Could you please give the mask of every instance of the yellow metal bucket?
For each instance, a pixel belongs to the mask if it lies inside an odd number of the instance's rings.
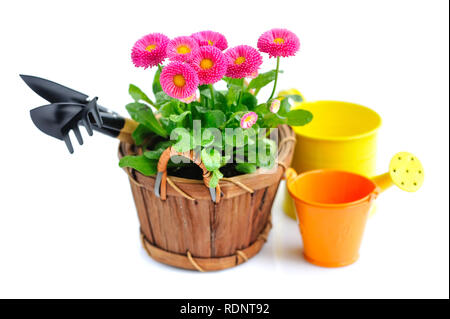
[[[293,128],[296,134],[297,140],[294,156],[291,166],[299,173],[311,170],[322,169],[333,169],[352,172],[369,177],[374,176],[376,167],[376,155],[377,132],[381,124],[381,117],[374,111],[364,106],[352,103],[335,101],[298,102],[294,107],[309,110],[314,116],[313,120],[307,125]],[[283,207],[284,211],[291,217],[295,219],[295,210],[292,200],[286,192]],[[280,96],[296,93],[291,91],[280,92]]]

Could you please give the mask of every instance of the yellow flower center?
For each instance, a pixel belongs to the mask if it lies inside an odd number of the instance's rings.
[[[201,68],[207,70],[205,69],[209,69],[212,68],[213,64],[213,61],[211,59],[207,58],[201,60],[200,65]]]
[[[188,46],[184,45],[181,45],[177,47],[177,53],[182,54],[186,54],[191,52],[191,50]]]
[[[179,74],[173,77],[173,81],[175,85],[175,86],[179,87],[183,87],[185,85],[186,81],[183,75]]]
[[[275,38],[273,42],[277,44],[282,44],[286,41],[282,38]]]
[[[245,60],[245,57],[241,57],[243,56],[239,57],[235,60],[235,64],[239,65],[245,62],[246,58]]]
[[[146,47],[146,51],[149,51],[150,52],[156,48],[156,45],[155,44],[151,44]]]
[[[246,123],[252,120],[254,118],[252,116],[248,116],[244,119],[244,123],[245,121]]]
[[[211,46],[215,45],[214,44],[214,42],[210,40],[208,40],[208,44]]]

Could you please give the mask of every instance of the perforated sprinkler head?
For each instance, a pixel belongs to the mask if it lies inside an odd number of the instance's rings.
[[[417,191],[422,185],[424,180],[424,170],[422,165],[420,161],[417,157],[410,153],[406,152],[399,152],[392,158],[389,167],[389,173],[392,180],[394,184],[404,191],[413,192]]]

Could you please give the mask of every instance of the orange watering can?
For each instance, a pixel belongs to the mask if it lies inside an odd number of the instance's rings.
[[[359,250],[367,218],[373,202],[380,193],[394,184],[406,191],[412,192],[416,191],[421,187],[424,177],[423,167],[418,159],[412,153],[402,152],[395,155],[390,163],[389,172],[372,178],[368,178],[358,174],[344,171],[323,169],[310,171],[297,175],[294,169],[290,168],[286,171],[287,188],[295,203],[296,211],[304,246],[304,256],[311,263],[325,267],[342,267],[353,263],[359,258]]]

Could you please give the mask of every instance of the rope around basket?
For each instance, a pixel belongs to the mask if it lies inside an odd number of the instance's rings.
[[[182,190],[171,180],[169,176],[167,176],[167,181],[172,188],[182,196],[187,199],[194,201],[195,199],[188,194]],[[254,190],[249,187],[241,182],[235,180],[231,178],[221,178],[222,181],[230,182],[250,193],[254,193]],[[131,182],[136,186],[145,188],[143,184],[139,183],[130,171],[133,169],[128,168],[124,168],[124,169],[128,176]],[[291,142],[296,143],[296,137],[286,137],[279,142],[278,149],[278,155],[285,143]],[[282,167],[284,172],[286,171],[288,167],[285,163],[281,162],[276,163]]]
[[[185,255],[176,253],[166,252],[173,255],[184,256],[194,269],[200,272],[206,272],[212,269],[205,269],[201,267],[192,255],[188,249]],[[269,231],[272,227],[271,217],[270,214],[265,227],[258,236],[256,240],[253,244],[246,248],[244,250],[254,245],[259,241],[266,242],[268,237]],[[140,236],[141,242],[145,250],[149,256],[159,261],[155,256],[153,256],[149,247],[154,247],[152,248],[160,249],[152,244],[151,244],[141,231]],[[236,261],[235,265],[238,265],[244,262],[246,262],[251,258],[242,250],[236,250],[234,256],[236,257]],[[219,260],[223,257],[211,257],[210,260],[216,258]],[[243,260],[241,263],[239,260],[239,256]],[[234,255],[230,255],[229,258]],[[167,264],[171,265],[170,263]]]
[[[295,145],[296,141],[296,138],[294,137],[288,137],[281,140],[278,146],[278,154],[280,154],[281,150],[284,145],[285,144],[289,142],[293,142]],[[288,166],[283,162],[278,162],[277,160],[277,164],[283,168],[283,174],[288,168]]]
[[[131,172],[129,171],[133,169],[131,169],[127,167],[125,167],[123,168],[127,175],[128,175],[129,179],[132,183],[138,187],[144,187],[144,185],[138,182]]]
[[[281,140],[278,146],[278,150],[281,150],[282,146],[284,146],[285,143],[289,142],[293,142],[295,145],[296,141],[296,138],[292,136],[291,137],[287,137]]]
[[[192,256],[189,250],[187,252],[187,257],[190,262],[194,267],[195,268],[200,272],[205,272],[195,261]]]
[[[169,184],[170,185],[181,195],[186,198],[192,201],[193,201],[196,199],[190,196],[182,190],[171,180],[169,176],[167,176],[166,179]]]
[[[250,193],[254,193],[254,190],[242,183],[238,181],[234,180],[231,178],[223,178],[220,180],[230,182],[236,185],[249,192]]]
[[[243,261],[247,262],[249,258],[247,256],[243,251],[239,250],[238,251],[237,249],[236,254],[240,256],[245,260]]]

